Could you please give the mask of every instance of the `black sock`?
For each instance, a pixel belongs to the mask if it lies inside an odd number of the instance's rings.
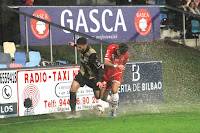
[[[71,113],[74,114],[75,114],[76,108],[76,92],[70,92],[70,101]]]

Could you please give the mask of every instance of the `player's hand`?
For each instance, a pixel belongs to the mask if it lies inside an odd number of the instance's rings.
[[[74,46],[74,43],[72,42],[68,42],[68,45],[73,46]]]
[[[97,84],[96,85],[101,89],[103,86],[102,82],[97,82]]]
[[[186,0],[187,4],[187,8],[190,4],[191,2],[191,0]]]
[[[123,65],[118,65],[118,68],[123,71],[125,68],[125,66]]]

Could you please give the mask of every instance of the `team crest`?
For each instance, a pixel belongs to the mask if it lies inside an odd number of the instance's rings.
[[[124,61],[126,59],[123,57],[122,56],[121,61]]]

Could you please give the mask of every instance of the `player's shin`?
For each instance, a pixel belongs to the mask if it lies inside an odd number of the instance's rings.
[[[116,93],[112,95],[112,113],[117,113],[115,112],[118,107],[119,98],[119,94],[117,93]]]
[[[71,92],[70,90],[70,102],[71,112],[73,116],[76,112],[76,92]]]

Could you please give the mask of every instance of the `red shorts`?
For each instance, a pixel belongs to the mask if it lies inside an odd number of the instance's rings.
[[[112,86],[113,81],[114,82],[118,82],[121,83],[122,75],[122,74],[123,73],[119,72],[115,74],[111,76],[110,76],[104,73],[103,78],[103,88],[106,88],[107,90],[111,90]]]

